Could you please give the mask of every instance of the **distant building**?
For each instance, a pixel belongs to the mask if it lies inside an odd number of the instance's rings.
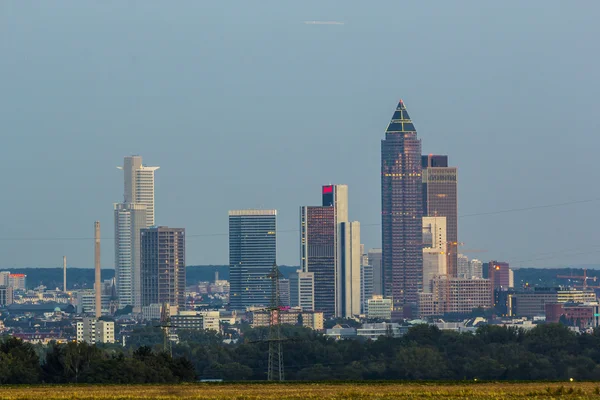
[[[1,286],[0,287],[0,307],[5,307],[12,304],[13,302],[13,291],[12,287],[3,285]]]
[[[367,302],[373,295],[373,267],[368,264],[362,264],[361,267],[361,314],[365,314],[367,307]]]
[[[327,317],[333,316],[346,317],[360,314],[361,305],[360,296],[360,267],[362,254],[360,247],[360,223],[348,221],[348,185],[324,185],[322,189],[322,206],[305,206],[300,208],[301,252],[301,271],[314,273],[315,309],[324,312]]]
[[[423,189],[421,159],[421,142],[418,138],[416,130],[408,114],[404,102],[400,100],[385,133],[385,138],[381,143],[381,189],[382,211],[382,262],[384,277],[384,296],[393,299],[393,310],[398,317],[402,316],[406,305],[410,306],[418,302],[418,294],[422,289],[423,276],[422,241]]]
[[[491,281],[486,279],[476,279],[450,278],[446,276],[440,276],[432,279],[431,284],[432,291],[430,295],[426,293],[420,296],[419,309],[419,314],[423,317],[434,315],[442,315],[448,313],[470,314],[474,309],[482,308],[484,309],[491,308],[493,304]]]
[[[249,307],[256,306],[265,306],[269,304],[271,296],[273,283],[269,275],[276,260],[276,249],[277,243],[276,224],[277,210],[231,210],[229,214],[229,270],[230,292],[230,308],[237,310],[244,310]]]
[[[299,270],[289,276],[290,289],[290,307],[299,307],[304,311],[314,311],[314,272],[303,272]]]
[[[340,325],[338,324],[329,329],[326,330],[325,336],[338,340],[354,338],[357,336],[357,330],[347,325]]]
[[[510,271],[509,264],[505,262],[491,261],[488,264],[488,277],[492,283],[493,289],[500,289],[507,290],[510,286]]]
[[[144,166],[142,163],[142,157],[137,155],[124,157],[124,167],[117,167],[124,171],[124,199],[123,203],[132,203],[145,205],[146,211],[146,222],[144,227],[150,227],[155,225],[155,184],[154,173],[161,167],[155,166]]]
[[[556,323],[561,322],[561,317],[563,317],[567,324],[571,326],[576,326],[582,329],[587,328],[595,328],[600,326],[600,305],[597,303],[547,303],[545,306],[546,323]]]
[[[141,228],[148,228],[147,221],[146,205],[135,203],[116,203],[114,206],[114,220],[115,232],[114,236],[115,256],[115,276],[119,301],[122,306],[132,305],[139,312],[141,305],[141,256],[140,252],[141,242]]]
[[[383,295],[383,282],[382,259],[382,250],[379,248],[369,249],[368,254],[368,264],[372,266],[373,270],[373,295]]]
[[[384,298],[380,295],[374,295],[372,298],[367,300],[367,319],[376,319],[389,320],[391,319],[392,305],[392,300],[390,299]]]
[[[22,274],[12,273],[13,274],[9,274],[9,282],[8,286],[12,287],[14,291],[15,290],[26,290],[26,280],[27,276],[26,274]]]
[[[179,329],[206,330],[210,329],[218,332],[220,330],[219,317],[219,311],[181,311],[170,317],[171,323],[175,328]]]
[[[114,322],[108,321],[98,320],[94,318],[84,318],[83,321],[77,322],[77,340],[79,343],[84,342],[91,344],[102,343],[114,343],[115,339]]]
[[[514,288],[514,272],[513,270],[509,268],[509,288]]]
[[[446,230],[447,232],[446,221],[446,217],[429,217],[425,216],[422,220],[423,234],[423,292],[431,292],[431,287],[430,282],[436,276],[447,274],[447,264],[448,258],[446,253],[447,243]]]
[[[0,271],[0,286],[10,286],[10,283],[9,278],[10,272],[8,271]]]
[[[598,301],[595,292],[588,290],[565,289],[557,288],[545,288],[537,287],[532,290],[514,294],[516,301],[516,316],[532,318],[532,317],[543,316],[546,314],[545,304],[562,303],[592,303]]]
[[[95,291],[92,289],[84,289],[82,290],[72,291],[72,302],[75,307],[76,313],[80,314],[87,313],[93,314],[95,311],[96,298],[95,297]],[[102,294],[101,297],[101,309],[103,314],[109,314],[110,309],[111,295],[109,294]]]
[[[384,323],[363,324],[361,328],[357,329],[357,336],[372,340],[376,340],[381,336],[397,338],[401,336],[406,333],[407,327],[404,330],[403,327],[396,323],[390,323],[382,322]]]
[[[458,254],[457,257],[457,277],[462,278],[472,278],[469,259],[468,257],[462,254]]]
[[[446,233],[447,241],[445,251],[447,258],[447,269],[449,277],[457,277],[458,273],[458,257],[457,253],[458,237],[458,229],[457,225],[458,219],[457,186],[457,168],[448,166],[448,155],[424,155],[421,157],[422,167],[423,197],[423,216],[431,216],[446,217],[447,232]],[[463,276],[469,278],[471,276]]]
[[[186,272],[185,267],[185,229],[160,226],[141,230],[141,284],[142,306],[166,303],[183,309],[185,305]]]
[[[281,306],[291,306],[290,301],[291,303],[290,296],[290,280],[288,279],[280,278],[278,284],[279,282],[279,291],[280,295],[279,300]]]
[[[322,312],[306,312],[293,309],[280,312],[281,324],[298,325],[300,321],[303,326],[320,331],[324,329],[324,325],[323,324],[324,320]],[[269,326],[269,322],[270,314],[267,312],[259,311],[251,312],[252,322],[252,327]]]
[[[469,269],[471,274],[470,278],[483,278],[483,273],[482,268],[483,264],[480,260],[476,259],[474,259],[469,262],[470,267]]]

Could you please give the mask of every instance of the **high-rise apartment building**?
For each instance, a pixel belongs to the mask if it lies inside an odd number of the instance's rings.
[[[273,285],[270,275],[273,265],[276,261],[276,247],[277,243],[276,226],[276,210],[231,210],[229,214],[229,255],[230,305],[232,309],[242,310],[252,306],[265,306],[269,304]]]
[[[114,223],[115,231],[114,235],[115,265],[115,274],[118,300],[122,306],[132,305],[137,312],[141,312],[141,274],[140,251],[140,239],[141,229],[147,228],[147,222],[146,205],[137,203],[116,203],[114,206]]]
[[[185,228],[154,227],[142,229],[140,234],[141,272],[141,298],[142,306],[167,303],[180,309],[185,308],[185,285],[186,281],[185,260]]]
[[[360,265],[361,261],[360,238],[360,226],[358,222],[348,222],[348,189],[347,185],[324,185],[322,189],[322,206],[302,206],[300,211],[301,251],[301,267],[303,272],[314,272],[315,310],[323,312],[326,317],[337,316],[348,316],[360,313]]]
[[[422,155],[422,175],[423,215],[432,216],[441,216],[446,217],[447,223],[447,247],[446,251],[447,255],[448,275],[452,277],[457,277],[457,267],[458,230],[457,225],[458,216],[457,193],[457,167],[448,167],[448,156],[444,155]]]
[[[384,277],[384,295],[393,299],[393,311],[397,315],[403,310],[405,305],[416,304],[418,300],[418,294],[422,288],[423,269],[422,248],[422,217],[423,213],[421,153],[421,143],[417,136],[416,130],[408,114],[404,102],[400,100],[385,133],[385,138],[382,142],[381,151],[382,240],[382,261]]]
[[[124,171],[124,203],[133,203],[144,204],[146,207],[146,219],[147,217],[146,227],[155,226],[155,214],[154,173],[161,167],[155,166],[144,166],[142,163],[142,157],[136,155],[124,157],[124,163],[123,167],[117,167]]]
[[[290,274],[289,280],[290,286],[290,307],[299,307],[304,311],[314,311],[315,308],[314,303],[314,272],[304,272],[299,270],[294,273]]]
[[[383,281],[382,258],[382,248],[375,248],[369,250],[367,254],[368,258],[368,264],[372,266],[373,270],[373,295],[383,295]]]
[[[422,223],[423,225],[423,292],[431,292],[430,282],[434,277],[447,274],[446,239],[446,217],[423,217]]]

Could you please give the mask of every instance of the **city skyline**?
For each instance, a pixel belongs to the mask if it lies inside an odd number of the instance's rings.
[[[581,201],[600,198],[597,187],[582,183],[595,181],[596,120],[598,58],[586,38],[597,36],[599,28],[591,19],[600,6],[584,9],[550,1],[539,8],[516,3],[441,5],[435,9],[415,4],[402,5],[386,0],[376,4],[355,4],[329,8],[316,4],[274,5],[267,15],[241,2],[212,8],[199,4],[162,6],[142,4],[114,12],[114,5],[99,3],[60,8],[16,2],[0,18],[5,40],[0,45],[7,62],[0,66],[8,96],[1,100],[0,114],[7,143],[0,151],[0,166],[5,173],[5,192],[0,208],[6,210],[0,230],[1,267],[60,266],[64,254],[72,266],[93,267],[89,223],[98,219],[103,225],[102,268],[113,268],[112,203],[122,199],[121,173],[114,169],[126,154],[141,154],[149,165],[160,165],[156,183],[157,222],[188,228],[190,248],[188,264],[227,264],[226,211],[243,208],[271,208],[279,210],[279,263],[297,265],[297,206],[311,203],[311,187],[322,182],[346,182],[353,194],[353,205],[366,249],[380,247],[378,171],[379,137],[399,96],[409,102],[412,117],[418,121],[424,154],[448,154],[460,170],[460,212],[467,215],[564,203],[572,205],[459,218],[459,236],[466,248],[488,250],[477,258],[506,260],[516,267],[597,264],[591,219],[599,217],[597,201]],[[314,20],[343,20],[344,26],[302,24]],[[549,97],[561,103],[561,112],[548,112]],[[401,24],[393,23],[401,12],[416,16]],[[214,24],[223,9],[233,15],[221,24]],[[511,117],[510,129],[497,122],[501,115]],[[245,128],[229,123],[232,112]],[[293,53],[286,52],[290,40],[298,45]],[[575,142],[563,133],[568,130],[577,134]],[[405,53],[413,54],[414,62],[406,62]],[[402,54],[388,50],[402,46]],[[557,51],[565,55],[556,61]]]

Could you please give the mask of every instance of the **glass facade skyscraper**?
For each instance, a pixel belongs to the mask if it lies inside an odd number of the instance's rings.
[[[337,249],[336,245],[337,227],[335,215],[335,207],[329,206],[305,206],[300,208],[301,234],[301,265],[302,271],[314,274],[314,310],[323,312],[325,317],[330,317],[336,315],[336,261]]]
[[[422,190],[421,143],[417,136],[416,130],[408,114],[404,102],[400,100],[386,131],[381,150],[382,229],[382,263],[384,279],[384,294],[393,299],[393,309],[396,314],[403,310],[403,306],[417,303],[419,292],[422,288],[423,261],[422,250]]]
[[[229,212],[229,258],[230,280],[230,308],[240,310],[253,306],[267,306],[271,300],[272,281],[269,275],[276,260],[276,210],[234,210]]]

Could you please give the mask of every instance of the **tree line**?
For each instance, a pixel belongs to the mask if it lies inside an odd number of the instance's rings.
[[[187,359],[179,357],[174,358],[164,352],[155,352],[150,347],[142,346],[128,353],[121,350],[106,349],[85,343],[70,342],[65,344],[53,344],[47,348],[30,344],[13,337],[7,337],[0,341],[0,384],[72,383],[173,383],[196,380],[194,367]]]
[[[483,326],[473,332],[442,331],[434,326],[417,325],[400,338],[383,336],[376,340],[335,340],[300,326],[282,326],[285,373],[286,380],[541,380],[600,380],[600,329],[588,334],[577,334],[562,324],[541,324],[530,330],[511,327]],[[238,343],[224,344],[222,335],[212,331],[179,331],[180,341],[167,352],[163,351],[162,336],[159,329],[144,327],[134,331],[125,348],[118,346],[95,346],[74,343],[56,344],[43,348],[9,338],[0,342],[0,383],[137,383],[191,381],[197,379],[266,380],[268,359],[268,328],[244,328]]]

